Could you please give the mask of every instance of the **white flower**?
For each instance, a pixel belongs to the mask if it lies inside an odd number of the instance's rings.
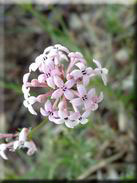
[[[35,143],[32,141],[25,141],[24,146],[23,144],[23,148],[28,148],[27,155],[31,156],[32,155],[37,151],[37,149]]]
[[[87,67],[82,63],[77,63],[76,66],[81,70],[76,69],[71,72],[70,75],[74,77],[75,80],[77,80],[77,79],[82,77],[83,81],[84,86],[85,85],[89,85],[88,84],[90,80],[90,77],[96,75],[93,73],[93,69],[91,67]]]
[[[75,83],[75,81],[73,79],[71,80],[66,81],[65,85],[63,81],[60,77],[56,76],[54,78],[54,81],[57,87],[59,87],[59,89],[55,90],[53,93],[51,98],[55,99],[60,98],[64,93],[64,97],[65,95],[66,99],[71,100],[74,96],[73,91],[72,93],[71,89]]]
[[[5,143],[1,144],[0,145],[0,155],[3,159],[7,160],[8,159],[5,153],[5,152],[7,149],[7,144],[3,144]]]
[[[98,61],[94,59],[93,58],[93,62],[97,65],[97,68],[93,71],[96,71],[94,72],[101,76],[102,79],[104,83],[104,85],[107,85],[107,79],[108,69],[104,68],[102,68],[102,67],[99,61]]]
[[[103,99],[103,94],[101,91],[100,96],[96,96],[96,92],[95,88],[90,89],[87,93],[86,90],[84,86],[82,85],[77,85],[77,89],[79,93],[79,98],[75,98],[70,101],[72,104],[72,105],[76,106],[76,107],[81,105],[84,104],[86,112],[88,110],[89,112],[89,110],[93,111],[97,110],[98,106],[98,102],[99,104]]]
[[[34,110],[32,106],[37,100],[37,98],[33,96],[26,98],[23,103],[26,108],[28,108],[28,109],[30,112],[31,113],[35,115],[37,115],[36,111]]]
[[[13,150],[17,150],[15,149],[20,148],[24,145],[24,143],[27,139],[28,134],[29,130],[28,128],[23,128],[19,134],[19,140],[16,140],[13,145]]]

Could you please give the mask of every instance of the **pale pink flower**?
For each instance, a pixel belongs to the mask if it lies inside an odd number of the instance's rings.
[[[89,109],[93,111],[97,109],[98,107],[98,103],[102,101],[103,98],[102,93],[101,91],[101,93],[99,97],[98,97],[94,94],[96,94],[95,88],[90,89],[87,94],[85,87],[82,85],[78,85],[77,87],[79,94],[79,98],[72,99],[71,101],[72,105],[76,106],[80,106],[80,105],[84,104],[86,110],[90,110]]]
[[[91,67],[87,67],[86,62],[83,56],[80,52],[71,52],[65,47],[59,44],[56,44],[45,49],[43,53],[35,59],[35,62],[30,65],[29,69],[29,73],[25,74],[23,78],[23,83],[22,90],[24,94],[24,106],[28,108],[28,109],[32,114],[37,115],[37,113],[34,109],[36,101],[41,105],[46,104],[40,107],[40,113],[44,116],[49,118],[49,120],[57,124],[65,123],[69,128],[73,128],[75,126],[80,123],[83,124],[87,123],[88,119],[87,119],[91,112],[96,110],[98,108],[98,104],[102,101],[103,97],[102,91],[98,97],[96,94],[95,88],[91,88],[87,93],[86,88],[85,88],[93,77],[94,80],[94,76],[100,76],[106,86],[107,80],[107,75],[108,71],[106,68],[102,68],[100,63],[96,60],[92,60],[97,66],[97,68],[93,69]],[[41,88],[43,92],[45,87],[45,92],[41,93],[35,97],[30,95],[31,90],[32,86],[35,90],[36,87]],[[31,79],[30,75],[32,71],[33,72],[38,70],[38,74],[37,79],[35,78]],[[66,62],[64,65],[64,60]]]
[[[69,74],[73,67],[77,62],[81,62],[81,63],[85,64],[85,60],[83,56],[80,52],[70,52],[68,55],[68,56],[70,59],[70,63],[67,69],[67,76]]]
[[[45,64],[45,60],[46,60],[43,54],[39,55],[37,58],[36,56],[35,62],[30,65],[29,68],[29,72],[33,71],[34,72],[43,64]]]
[[[65,85],[63,81],[60,77],[56,76],[54,77],[54,81],[57,87],[58,87],[60,88],[53,92],[53,93],[51,98],[54,99],[60,98],[63,94],[68,100],[71,100],[74,96],[73,92],[71,90],[72,87],[74,86],[75,82],[73,79],[71,80],[66,81]]]
[[[25,141],[23,147],[24,148],[28,148],[27,155],[31,156],[32,155],[37,151],[37,149],[35,144],[32,140],[30,141]]]
[[[10,151],[15,152],[17,149],[26,148],[28,149],[27,154],[27,155],[31,156],[30,155],[34,154],[37,150],[35,143],[31,140],[32,141],[28,141],[28,139],[29,129],[27,128],[23,128],[20,133],[14,134],[3,134],[3,138],[10,137],[8,138],[16,137],[16,140],[14,141],[10,141],[10,142],[6,144],[2,143],[4,144],[0,144],[0,155],[3,159],[7,160],[8,159],[5,153],[5,151],[9,150]]]
[[[58,118],[57,111],[54,110],[52,105],[50,101],[51,100],[47,100],[44,106],[44,110],[43,108],[40,108],[40,111],[43,116],[47,116],[51,122],[52,121],[55,122],[57,117],[58,120]]]
[[[33,109],[32,105],[37,101],[36,97],[32,96],[31,96],[27,98],[26,98],[23,103],[26,108],[28,108],[28,109],[30,112],[31,113],[35,115],[37,115],[36,111]]]
[[[54,49],[50,51],[48,55],[48,57],[52,59],[54,61],[55,65],[59,65],[60,63],[61,58],[63,54],[64,53],[60,53],[57,49]]]
[[[34,154],[37,150],[35,143],[31,140],[32,141],[28,141],[27,139],[28,137],[29,129],[27,128],[23,128],[19,134],[18,140],[14,141],[13,146],[13,151],[15,151],[17,149],[24,148],[28,148],[27,155],[29,155],[29,156]]]
[[[55,88],[54,78],[53,77],[57,75],[60,75],[61,74],[58,69],[55,68],[53,64],[52,66],[52,62],[50,65],[47,65],[43,66],[42,70],[44,73],[45,74],[40,74],[38,78],[38,80],[41,84],[41,82],[45,82],[46,81],[49,87],[53,88],[54,90]]]
[[[44,54],[47,55],[51,52],[50,51],[54,50],[55,49],[59,50],[60,51],[64,52],[68,54],[69,52],[69,50],[65,47],[60,44],[55,44],[57,45],[47,47],[44,51]]]
[[[77,114],[77,118],[78,122],[82,124],[86,124],[88,121],[88,119],[87,119],[89,116],[91,112],[89,111],[91,110],[89,110],[85,111],[81,116],[80,112],[76,112]]]
[[[70,114],[69,114],[65,105],[65,101],[61,101],[58,106],[59,110],[58,113],[58,117],[59,117],[57,121],[54,123],[59,124],[65,123],[66,126],[70,128],[74,128],[79,122],[77,119],[76,121],[77,117],[77,113],[75,112],[70,111]]]
[[[24,73],[23,80],[23,84],[25,85],[28,81],[30,74],[31,73],[26,73],[25,75]]]
[[[30,97],[30,88],[28,87],[25,86],[27,85],[22,85],[22,92],[24,93],[24,97],[25,99],[29,97]]]
[[[108,69],[104,68],[102,68],[102,67],[99,61],[98,61],[94,59],[93,58],[93,62],[97,65],[97,68],[94,70],[96,74],[97,73],[100,77],[101,76],[102,79],[104,83],[104,85],[107,85],[107,79]]]
[[[56,44],[55,47],[57,49],[62,52],[66,52],[64,53],[69,54],[69,50],[65,47],[60,44]]]
[[[71,76],[73,76],[75,80],[80,79],[78,78],[82,78],[83,82],[84,85],[88,85],[89,81],[90,81],[90,77],[96,75],[93,73],[93,69],[91,67],[87,67],[82,63],[77,63],[76,66],[81,70],[76,69],[71,72],[70,75]]]
[[[69,50],[65,47],[59,44],[55,44],[57,45],[49,47],[48,48],[44,50],[44,54],[50,59],[54,61],[55,65],[59,65],[61,60],[63,59],[68,60],[67,56],[65,55],[69,53]]]
[[[52,49],[54,49],[54,46],[50,46],[48,47],[44,50],[43,54],[47,56]]]
[[[85,63],[85,60],[83,56],[80,52],[70,52],[68,55],[68,56],[73,63],[80,62]]]
[[[29,134],[29,129],[27,128],[23,128],[19,134],[19,139],[14,142],[13,146],[13,150],[16,150],[17,148],[21,148],[26,140],[27,140],[28,132]]]
[[[77,119],[77,113],[73,112],[72,111],[70,115],[69,116],[66,110],[59,110],[58,114],[60,118],[61,121],[65,123],[65,125],[69,128],[74,128],[77,124],[78,126],[79,121],[75,119]]]
[[[0,145],[0,155],[3,159],[7,160],[8,159],[5,153],[5,152],[7,149],[7,144],[3,144],[5,143],[1,144]]]
[[[28,80],[30,75],[30,73],[26,73],[25,75],[24,73],[23,80],[22,90],[24,94],[24,98],[28,98],[30,95],[29,91],[30,93],[30,89],[31,88],[27,87]]]

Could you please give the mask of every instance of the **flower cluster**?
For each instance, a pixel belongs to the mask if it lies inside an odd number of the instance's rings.
[[[4,143],[0,144],[0,155],[3,159],[7,160],[8,159],[5,153],[6,153],[7,150],[14,152],[18,149],[25,148],[27,148],[27,155],[31,156],[32,155],[37,151],[36,145],[35,144],[32,140],[28,140],[28,136],[29,130],[28,128],[23,128],[20,133],[14,134],[0,134],[0,139],[4,138],[8,139],[12,139],[15,138],[15,140],[8,143]]]
[[[96,89],[92,88],[88,90],[87,87],[90,81],[96,76],[100,76],[106,86],[107,82],[107,77],[108,70],[102,67],[99,61],[92,59],[96,66],[96,68],[94,69],[86,65],[86,61],[83,56],[80,52],[71,52],[65,47],[59,44],[55,44],[57,45],[47,47],[42,54],[38,56],[35,60],[29,67],[29,72],[24,75],[23,79],[23,83],[22,90],[24,94],[24,100],[23,104],[33,115],[37,115],[37,112],[35,108],[35,104],[39,105],[40,112],[42,116],[48,117],[49,121],[50,121],[56,124],[60,124],[65,123],[66,127],[73,128],[80,123],[83,124],[87,123],[87,119],[91,112],[97,110],[99,104],[103,99],[103,91],[98,96],[96,93]],[[31,96],[31,88],[41,88],[45,89],[45,92],[36,96]],[[31,80],[31,74],[34,75],[33,73],[38,73],[37,77]]]

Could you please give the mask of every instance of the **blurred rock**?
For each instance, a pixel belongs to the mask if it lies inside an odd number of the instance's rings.
[[[128,54],[128,50],[124,49],[120,49],[116,54],[116,56],[115,56],[117,60],[121,63],[123,63],[128,60],[129,56]]]

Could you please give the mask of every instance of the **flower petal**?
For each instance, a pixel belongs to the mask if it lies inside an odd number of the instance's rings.
[[[63,124],[64,123],[64,119],[58,119],[55,118],[51,120],[56,124]]]
[[[59,48],[58,49],[63,51],[67,53],[69,53],[69,50],[65,47],[59,44],[57,44],[56,43],[55,48]]]
[[[52,59],[48,58],[46,61],[46,63],[45,63],[47,67],[51,70],[55,69],[54,68],[54,63]]]
[[[108,74],[108,69],[104,68],[102,68],[102,72],[106,75]]]
[[[74,95],[72,91],[71,90],[67,90],[64,92],[64,96],[69,100],[73,99]]]
[[[43,54],[39,55],[38,57],[36,57],[35,61],[38,66],[39,67],[44,60],[44,55]]]
[[[0,151],[0,155],[3,159],[8,160],[8,159],[4,151]]]
[[[102,67],[99,61],[94,59],[93,60],[93,61],[97,66],[100,70]]]
[[[50,78],[47,78],[47,82],[48,86],[54,89],[55,89],[55,84],[52,77],[48,77]]]
[[[69,117],[70,120],[75,120],[79,118],[80,117],[80,113],[78,112],[73,112]]]
[[[23,128],[19,134],[19,141],[23,142],[27,140],[28,132],[29,134],[29,129],[27,128]]]
[[[84,103],[85,109],[88,110],[90,109],[91,105],[91,101],[90,100],[86,100]]]
[[[55,83],[57,87],[62,87],[64,84],[62,79],[58,76],[54,76],[54,83]]]
[[[107,85],[107,78],[106,74],[101,74],[101,76],[105,86]]]
[[[20,147],[21,143],[19,140],[15,140],[17,141],[14,141],[13,146],[13,151],[14,151],[18,148]]]
[[[82,114],[82,118],[88,118],[91,112],[88,110],[86,111]]]
[[[29,105],[28,108],[29,112],[34,115],[37,115],[36,111],[35,111],[31,105]]]
[[[93,88],[89,90],[87,95],[89,100],[91,100],[93,96],[94,97],[96,93],[96,92],[95,88]]]
[[[80,123],[79,122],[78,120],[72,120],[74,121],[69,120],[65,120],[65,125],[69,128],[73,128]]]
[[[32,141],[25,141],[24,146],[22,147],[28,148],[27,155],[31,156],[32,155],[37,151],[37,149],[35,143]]]
[[[29,104],[28,102],[29,101],[25,100],[24,99],[23,104],[27,109]]]
[[[100,103],[103,99],[104,97],[103,92],[100,92],[100,97],[99,95],[97,103]]]
[[[89,75],[94,74],[93,71],[94,70],[90,67],[89,66],[86,70],[87,74]]]
[[[88,121],[88,119],[82,118],[82,120],[79,120],[81,124],[86,124]]]
[[[98,108],[98,104],[93,102],[92,104],[91,102],[91,108],[89,108],[93,111],[97,110]]]
[[[101,74],[101,69],[99,68],[95,68],[94,70],[95,76],[96,74],[100,76]]]
[[[5,152],[7,148],[7,144],[0,144],[0,155],[3,159],[7,160],[8,159],[5,153]]]
[[[70,80],[68,80],[65,84],[65,86],[69,89],[73,87],[75,83],[76,82],[72,79]]]
[[[22,92],[24,93],[24,97],[26,100],[29,96],[30,98],[30,92],[29,94],[30,88],[29,87],[27,88],[24,84],[22,87]]]
[[[38,77],[38,81],[41,83],[46,81],[46,75],[44,74],[40,74]]]
[[[67,112],[64,111],[64,110],[60,110],[59,109],[58,114],[61,119],[68,118],[68,116]]]
[[[48,116],[50,114],[42,108],[40,108],[40,113],[44,116]]]
[[[44,106],[46,111],[52,111],[52,105],[50,101],[51,100],[47,100]]]
[[[63,93],[61,89],[59,89],[55,90],[52,94],[51,99],[57,99],[62,96]]]
[[[33,96],[30,96],[28,99],[29,104],[33,105],[37,100],[37,98]]]
[[[33,71],[34,72],[38,69],[39,65],[40,64],[35,63],[31,63],[33,64],[30,64],[29,68],[29,72]]]
[[[75,106],[80,106],[82,103],[81,99],[79,98],[74,98],[76,99],[73,99],[69,102],[73,103],[71,104]]]
[[[60,101],[58,105],[59,110],[63,110],[64,108],[64,101]]]
[[[43,54],[47,54],[46,55],[53,49],[54,49],[54,46],[50,46],[48,47],[44,50]]]
[[[23,82],[25,85],[28,81],[30,74],[31,73],[27,73],[25,74],[24,74],[23,78]]]
[[[88,75],[84,75],[83,78],[83,83],[86,87],[87,86],[90,80]]]
[[[77,85],[77,88],[80,95],[80,97],[82,97],[87,94],[85,87],[82,85]]]
[[[69,74],[74,77],[75,80],[83,76],[82,75],[82,74],[80,70],[75,70],[77,69],[74,70]]]
[[[83,63],[79,62],[80,63],[75,64],[80,70],[84,70],[86,67]]]
[[[55,65],[58,65],[59,63],[59,58],[57,57],[54,58]]]

